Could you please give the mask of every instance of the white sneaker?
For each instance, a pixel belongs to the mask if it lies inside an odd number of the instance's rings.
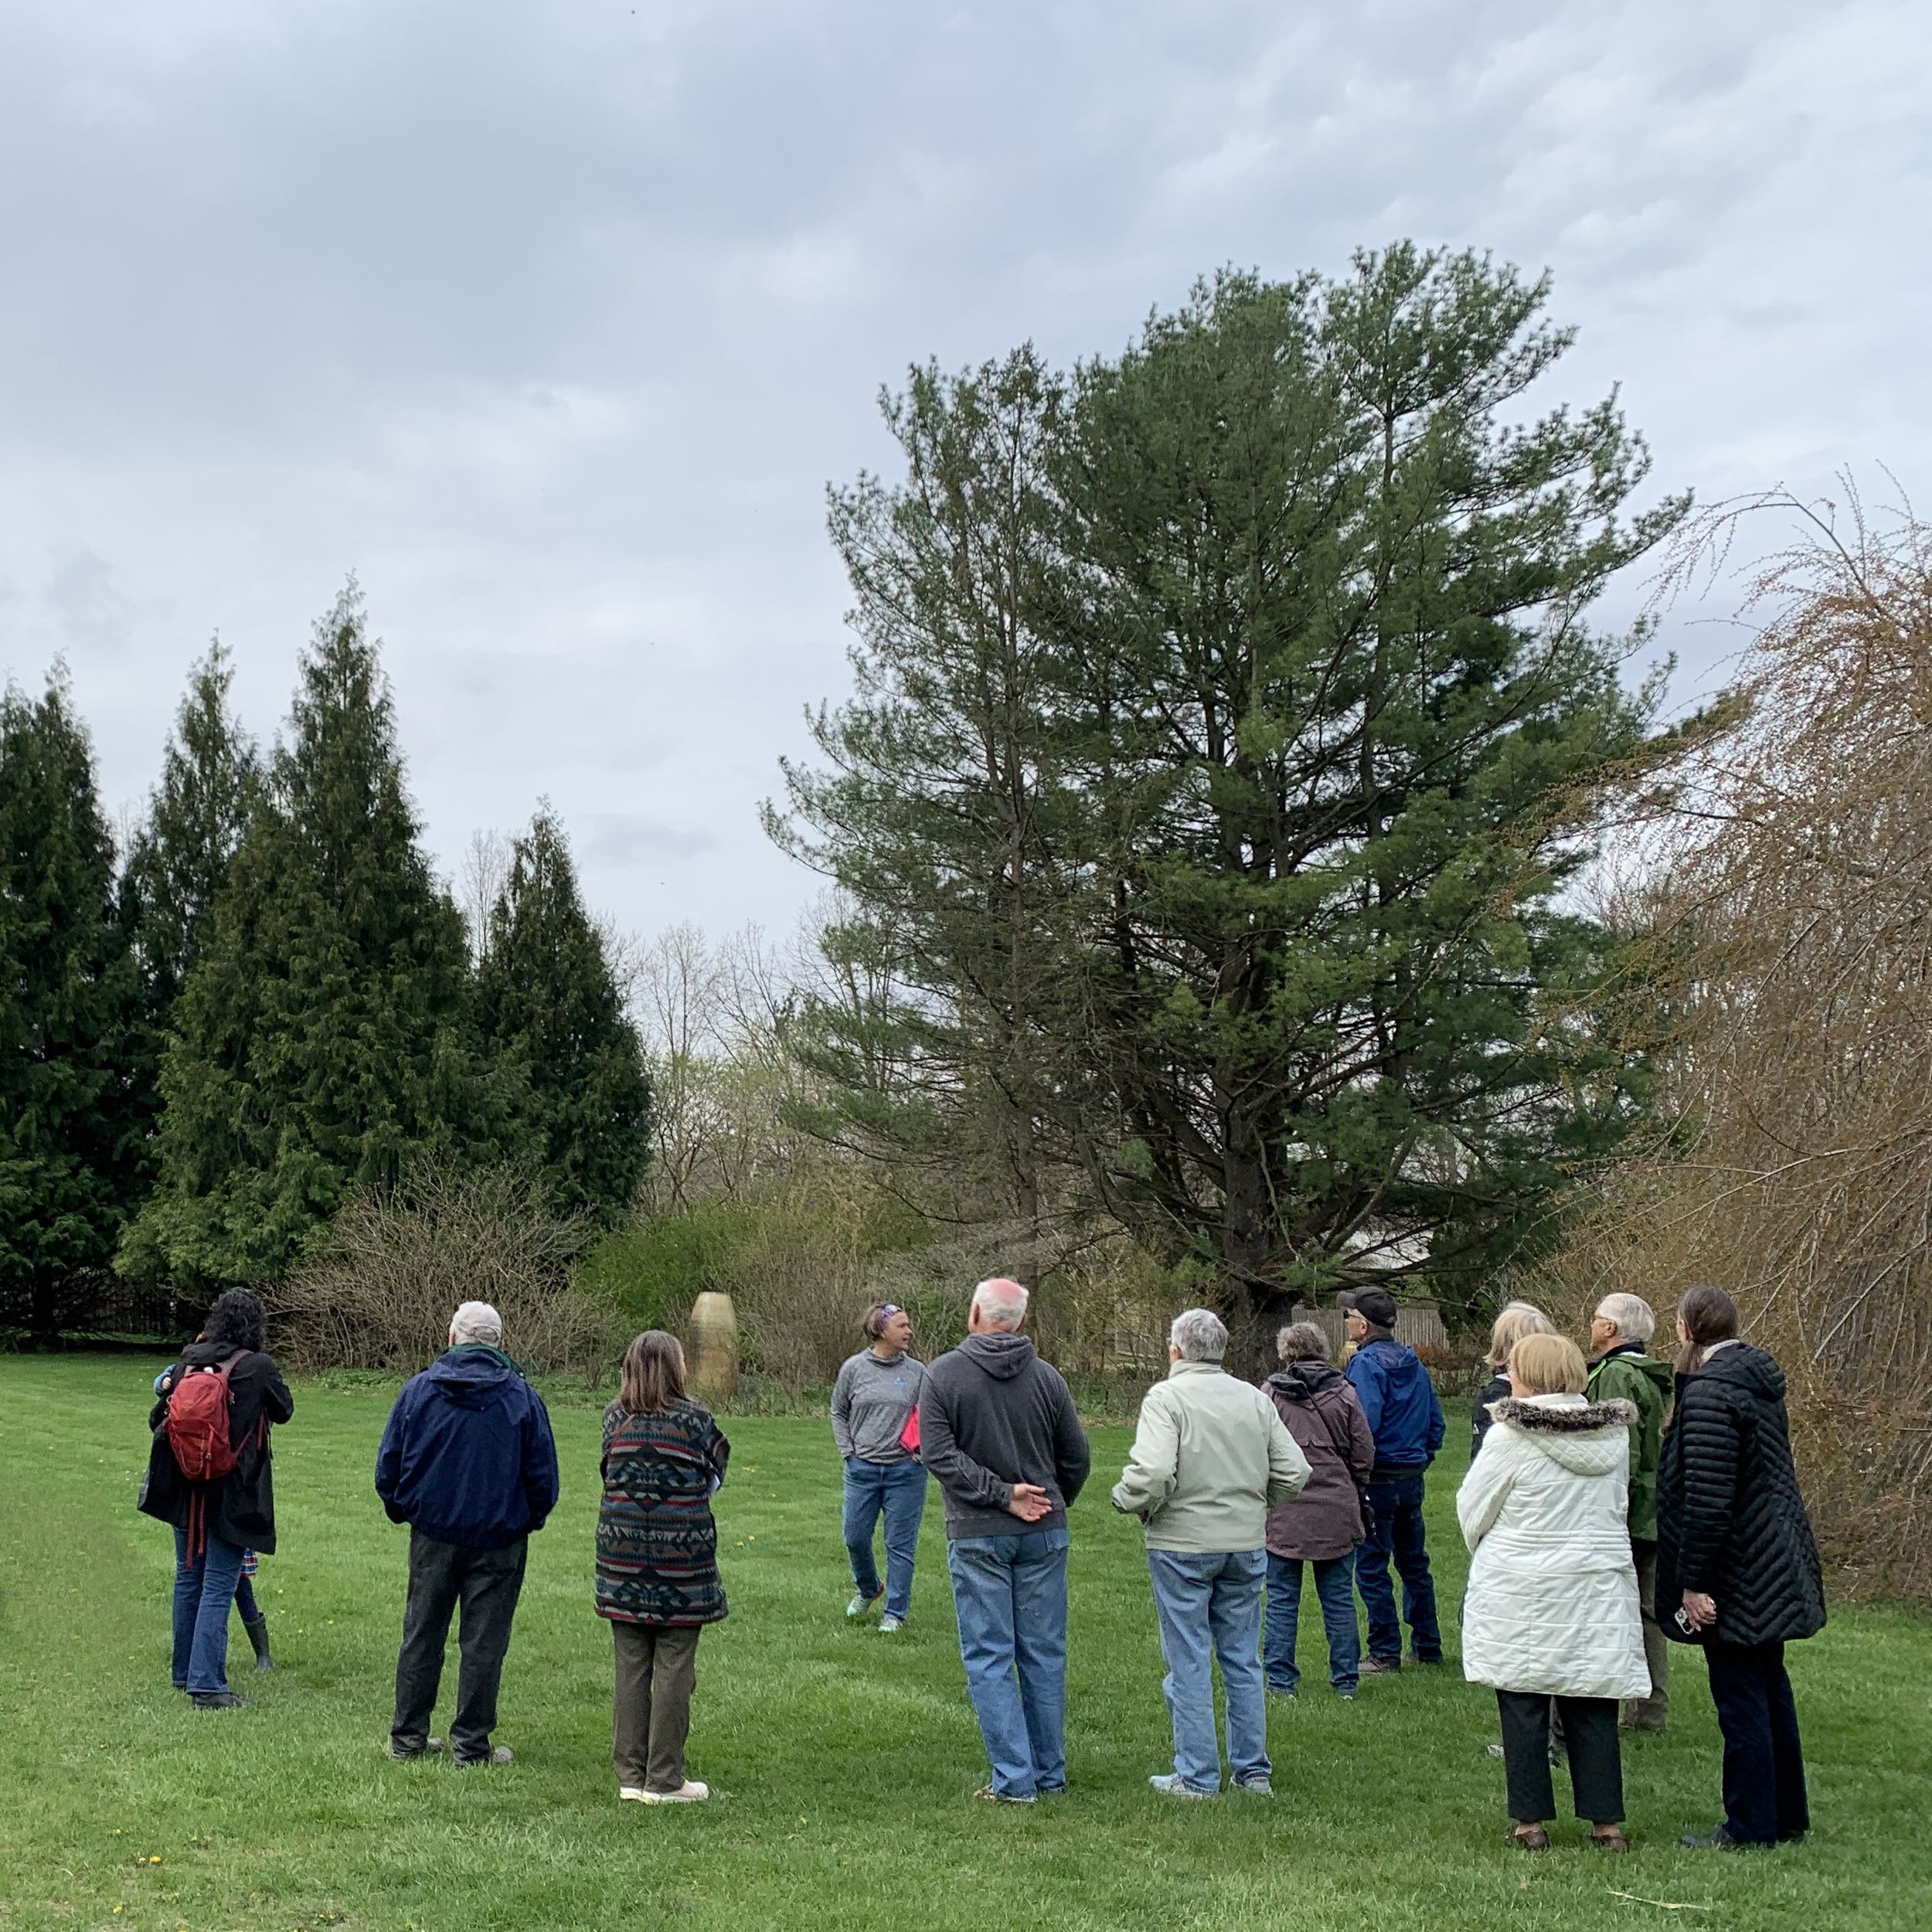
[[[708,1785],[699,1781],[686,1781],[676,1791],[662,1793],[645,1791],[639,1794],[642,1802],[649,1804],[696,1802],[707,1800],[710,1794]]]
[[[648,1794],[641,1787],[620,1787],[618,1794],[621,1801],[645,1802],[648,1799]]]

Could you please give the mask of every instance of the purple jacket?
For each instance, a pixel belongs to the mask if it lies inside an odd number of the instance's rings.
[[[1375,1442],[1355,1392],[1341,1372],[1324,1362],[1306,1361],[1293,1363],[1267,1378],[1263,1386],[1311,1468],[1307,1485],[1293,1500],[1268,1512],[1264,1541],[1268,1553],[1280,1557],[1318,1561],[1334,1560],[1354,1549],[1365,1534],[1359,1492],[1375,1463]]]

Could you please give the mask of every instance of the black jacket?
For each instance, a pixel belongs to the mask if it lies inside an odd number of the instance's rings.
[[[179,1528],[189,1528],[190,1506],[199,1492],[207,1533],[231,1544],[270,1555],[277,1548],[268,1424],[284,1423],[293,1416],[293,1397],[273,1360],[267,1354],[240,1351],[233,1343],[196,1342],[188,1345],[168,1375],[178,1382],[179,1368],[217,1365],[237,1355],[242,1358],[230,1377],[231,1444],[241,1445],[233,1471],[206,1485],[191,1483],[181,1475],[164,1430],[168,1397],[156,1400],[148,1418],[152,1438],[149,1465],[138,1505],[142,1512]]]
[[[1820,1559],[1796,1478],[1789,1440],[1784,1373],[1770,1353],[1749,1344],[1720,1347],[1696,1372],[1676,1376],[1674,1410],[1662,1440],[1658,1469],[1658,1546],[1656,1608],[1662,1628],[1678,1641],[1691,1641],[1675,1617],[1685,1590],[1709,1594],[1717,1607],[1713,1634],[1724,1642],[1748,1645],[1802,1639],[1821,1629],[1826,1619]]]
[[[1000,1332],[971,1335],[930,1366],[920,1401],[920,1459],[942,1486],[948,1538],[1012,1536],[1065,1526],[1065,1511],[1087,1481],[1091,1464],[1089,1447],[1066,1384],[1056,1370],[1039,1359],[1029,1339],[1020,1334]],[[1044,1488],[1054,1505],[1052,1512],[1029,1526],[1007,1511],[1015,1485],[1022,1481]]]
[[[1498,1372],[1475,1399],[1471,1413],[1472,1426],[1471,1458],[1472,1463],[1494,1420],[1492,1406],[1499,1401],[1513,1397],[1513,1386],[1506,1373]]]

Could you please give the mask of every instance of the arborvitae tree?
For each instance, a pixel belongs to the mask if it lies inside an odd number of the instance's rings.
[[[139,948],[158,1022],[164,1026],[212,923],[213,910],[243,835],[260,778],[260,760],[254,744],[230,713],[228,699],[234,675],[227,654],[217,641],[194,670],[165,756],[162,778],[151,795],[148,818],[133,841],[126,871],[139,910]]]
[[[141,1097],[128,1070],[131,1034],[139,1025],[139,979],[116,889],[113,840],[99,807],[89,739],[74,716],[64,680],[57,675],[37,705],[11,687],[0,698],[0,1304],[5,1317],[44,1335],[59,1328],[65,1295],[78,1276],[107,1264],[141,1179],[144,1151]]]
[[[488,1089],[474,1041],[463,921],[423,854],[396,743],[391,700],[353,584],[315,629],[284,743],[278,745],[174,1012],[163,1066],[159,1181],[124,1246],[121,1264],[131,1272],[211,1281],[260,1281],[278,1274],[352,1186],[392,1182],[413,1157],[430,1151],[486,1152],[494,1147]]]
[[[492,912],[478,978],[478,1022],[485,1047],[514,1075],[550,1199],[558,1209],[614,1220],[631,1206],[648,1157],[651,1098],[640,1039],[628,1018],[600,936],[583,910],[566,839],[546,809],[514,843],[508,875]]]

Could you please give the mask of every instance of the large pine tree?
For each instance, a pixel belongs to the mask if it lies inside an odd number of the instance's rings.
[[[315,629],[284,743],[278,745],[174,1011],[161,1077],[160,1179],[123,1247],[124,1267],[177,1280],[260,1281],[277,1276],[355,1185],[392,1182],[415,1156],[446,1150],[473,1155],[493,1148],[488,1088],[474,1042],[463,921],[417,843],[420,829],[405,788],[389,692],[353,584]]]
[[[546,809],[515,842],[509,873],[489,920],[488,943],[478,969],[478,1008],[483,1042],[519,1091],[521,1117],[528,1126],[551,1200],[556,1209],[614,1219],[631,1206],[648,1156],[651,1097],[639,1037],[628,1019],[600,934],[583,910],[567,842]]]
[[[142,1175],[145,1151],[141,1098],[128,1069],[140,1017],[139,981],[115,879],[114,842],[99,806],[90,743],[74,716],[64,680],[56,675],[38,704],[10,687],[0,699],[0,1311],[39,1335],[59,1328],[66,1294],[85,1274],[107,1264]]]

